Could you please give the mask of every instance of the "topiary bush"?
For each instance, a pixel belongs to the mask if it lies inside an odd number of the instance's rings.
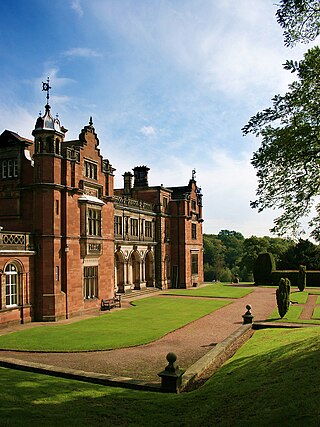
[[[277,290],[276,291],[276,296],[278,311],[281,318],[282,319],[288,311],[289,310],[290,300],[290,287],[291,289],[290,280],[287,278],[281,278],[279,282],[279,286]]]
[[[274,257],[271,253],[260,253],[253,267],[253,273],[255,285],[272,285],[272,280],[271,273],[276,269]]]
[[[299,266],[298,281],[298,287],[301,292],[304,291],[304,290],[306,286],[306,266],[302,265]]]

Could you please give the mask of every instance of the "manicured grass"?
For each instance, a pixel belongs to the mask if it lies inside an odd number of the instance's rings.
[[[135,307],[124,310],[107,313],[101,316],[68,324],[54,324],[35,327],[21,331],[0,336],[0,349],[8,349],[38,351],[59,351],[64,352],[75,351],[104,350],[139,345],[153,341],[168,333],[218,309],[228,304],[230,301],[195,299],[191,300],[161,297],[151,297],[135,301]]]
[[[272,313],[268,320],[271,321],[277,321],[285,323],[288,322],[292,322],[297,323],[302,322],[299,318],[299,317],[303,310],[303,306],[290,306],[289,310],[283,318],[281,320],[277,309]]]
[[[288,322],[299,323],[307,323],[320,324],[319,310],[316,308],[311,320],[303,320],[299,318],[303,310],[303,305],[298,306],[294,305],[290,305],[289,309],[283,319],[281,320],[277,309],[272,313],[268,320],[271,321],[275,321],[284,323]],[[296,302],[300,304],[305,304],[307,300],[309,293],[314,293],[314,291],[305,291],[301,292],[299,291],[297,292],[291,292],[290,299],[291,301]]]
[[[253,292],[253,288],[247,288],[234,285],[219,283],[215,283],[213,284],[209,284],[200,288],[182,289],[176,289],[166,292],[166,294],[173,295],[185,296],[200,297],[223,298],[240,298]]]
[[[309,288],[308,291],[310,294],[319,295],[320,295],[320,291],[319,287],[318,289],[315,289]]]
[[[196,427],[217,426],[319,426],[320,409],[318,397],[318,379],[320,339],[319,328],[288,330],[263,330],[255,332],[254,336],[199,390],[178,395],[169,395],[160,393],[135,391],[106,387],[0,368],[0,389],[1,425],[32,427],[41,425],[52,426],[88,426],[92,427],[105,425],[120,426],[191,426]]]
[[[305,304],[308,298],[309,293],[307,291],[299,292],[292,291],[290,295],[290,300],[294,302],[296,302],[300,304]]]
[[[315,319],[320,320],[320,294],[317,298],[316,303],[317,305],[314,310],[312,318]]]
[[[313,313],[312,319],[319,320],[320,322],[320,306],[316,306]]]

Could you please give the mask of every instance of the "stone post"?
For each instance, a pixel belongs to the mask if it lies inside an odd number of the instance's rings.
[[[251,324],[253,323],[253,319],[254,317],[251,312],[252,306],[248,304],[249,305],[246,305],[247,312],[242,316],[243,318],[243,324]]]
[[[161,378],[161,389],[165,392],[175,393],[179,393],[182,381],[182,377],[184,370],[179,369],[179,367],[174,365],[178,357],[173,353],[169,352],[166,357],[168,364],[164,370],[157,375]]]

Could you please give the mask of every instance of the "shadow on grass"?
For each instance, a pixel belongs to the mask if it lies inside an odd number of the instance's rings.
[[[320,339],[317,331],[304,340],[301,331],[294,330],[281,334],[283,344],[279,346],[279,333],[263,331],[256,332],[252,339],[200,389],[187,394],[170,395],[111,388],[10,370],[0,368],[1,390],[0,413],[2,425],[35,426],[40,425],[45,421],[45,426],[100,426],[104,425],[123,426],[204,426],[219,425],[223,426],[238,425],[295,425],[318,425],[320,415],[317,395]]]

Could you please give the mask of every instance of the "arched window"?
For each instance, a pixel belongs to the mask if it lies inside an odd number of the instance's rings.
[[[5,270],[6,288],[6,307],[10,307],[18,305],[18,270],[16,265],[12,263],[11,263],[6,266]]]

